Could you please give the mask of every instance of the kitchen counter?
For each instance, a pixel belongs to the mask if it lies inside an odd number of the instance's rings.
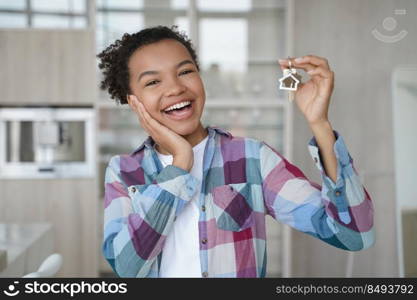
[[[2,255],[3,259],[6,259],[6,262],[0,262],[0,277],[21,277],[37,270],[44,259],[54,252],[53,237],[53,232],[52,225],[48,223],[31,223],[9,224],[0,223],[0,249],[6,251],[6,255]]]

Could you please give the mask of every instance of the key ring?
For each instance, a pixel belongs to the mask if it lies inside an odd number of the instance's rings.
[[[290,71],[292,69],[292,65],[290,57],[288,55],[289,67]]]

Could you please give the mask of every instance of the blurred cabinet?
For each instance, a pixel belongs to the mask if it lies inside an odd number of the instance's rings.
[[[90,108],[35,108],[9,107],[0,109],[0,178],[70,178],[93,177],[95,173],[95,136],[94,132],[95,126],[94,110]]]
[[[0,264],[0,277],[21,277],[37,270],[44,260],[50,255],[54,253],[54,246],[52,226],[48,223],[23,223],[16,224],[10,223],[6,224],[0,223],[0,252],[4,249],[5,253],[7,253],[7,262],[3,269]]]
[[[94,104],[96,97],[96,85],[94,32],[87,30],[64,30],[24,29],[0,29],[0,88],[1,94],[0,105],[68,105],[72,106],[77,105]]]
[[[90,30],[48,29],[30,29],[0,29],[0,107],[20,107],[37,117],[16,122],[6,121],[1,134],[11,133],[4,148],[9,149],[10,156],[2,161],[9,161],[11,165],[32,167],[41,161],[50,166],[41,170],[44,176],[28,176],[28,172],[13,172],[13,176],[0,178],[0,222],[7,223],[45,222],[52,223],[56,252],[63,254],[63,266],[57,276],[64,277],[94,277],[98,275],[98,223],[96,164],[96,121],[92,118],[85,122],[78,120],[85,109],[93,117],[97,93],[95,46],[94,32]],[[60,121],[55,120],[60,114],[56,107],[66,110],[70,116]],[[42,144],[53,148],[30,152],[30,148]],[[49,117],[42,119],[39,109],[48,110]],[[88,162],[88,170],[76,167]],[[48,154],[42,158],[35,153]],[[30,139],[34,131],[37,138]],[[38,122],[29,122],[35,118]]]
[[[62,277],[97,277],[97,223],[97,200],[95,179],[78,178],[80,179],[28,179],[16,180],[4,179],[0,180],[0,222],[5,223],[19,223],[48,222],[52,224],[54,237],[55,251],[63,254],[63,266],[57,276]]]

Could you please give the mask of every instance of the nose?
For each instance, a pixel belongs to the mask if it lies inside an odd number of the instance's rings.
[[[165,97],[176,96],[182,94],[184,91],[185,93],[186,87],[177,79],[179,78],[175,78],[170,81],[165,93]]]

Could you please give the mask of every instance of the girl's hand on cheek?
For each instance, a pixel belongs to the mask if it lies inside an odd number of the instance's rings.
[[[139,119],[140,123],[148,134],[150,135],[157,144],[169,152],[173,157],[173,165],[181,168],[185,170],[190,171],[193,165],[193,153],[191,144],[185,139],[153,118],[151,116],[141,102],[133,95],[129,95],[129,104],[136,113]]]

